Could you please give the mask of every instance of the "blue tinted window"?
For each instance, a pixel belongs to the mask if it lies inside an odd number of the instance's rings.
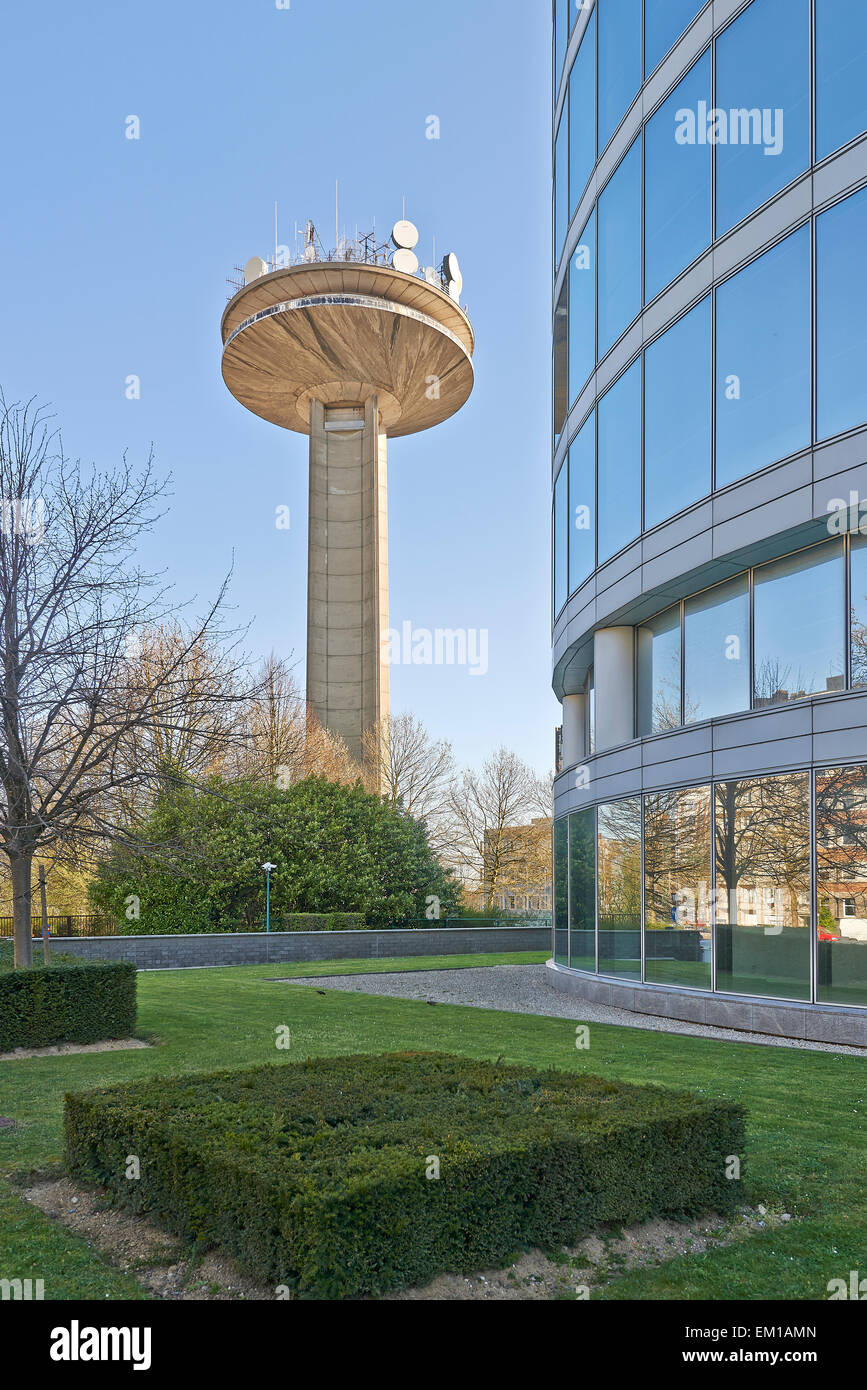
[[[645,5],[645,73],[651,73],[686,29],[703,6],[705,0],[649,0]]]
[[[863,3],[845,4],[838,0],[817,0],[816,15],[817,151],[817,158],[822,159],[867,129],[867,7]]]
[[[639,136],[621,162],[599,199],[597,228],[599,269],[598,282],[598,353],[600,359],[640,310],[641,286],[641,168]]]
[[[645,528],[650,528],[709,493],[711,482],[711,304],[709,296],[651,345],[645,355]]]
[[[599,13],[598,60],[598,147],[601,152],[637,93],[641,82],[641,0],[598,0],[597,9]]]
[[[555,98],[559,84],[570,31],[570,13],[571,9],[570,0],[554,0],[554,22],[555,32],[554,67],[554,86]]]
[[[638,628],[637,705],[638,736],[644,737],[679,726],[682,722],[681,711],[681,614],[679,603]]]
[[[569,402],[574,402],[583,386],[594,369],[595,361],[596,265],[595,211],[589,219],[571,256],[569,276]]]
[[[598,408],[598,545],[600,564],[637,536],[640,530],[641,450],[641,364],[639,359],[620,379],[600,401]]]
[[[685,668],[684,723],[713,718],[748,709],[750,705],[750,629],[748,576],[745,574],[727,583],[719,585],[688,600],[685,605],[684,628],[684,662]]]
[[[595,43],[596,13],[594,9],[581,41],[581,45],[571,71],[569,82],[570,138],[570,215],[576,208],[594,166],[596,151],[596,66]]]
[[[843,548],[839,540],[807,549],[756,569],[754,586],[754,693],[757,708],[845,688],[845,594]]]
[[[809,125],[810,41],[809,0],[756,0],[720,37],[717,44],[717,120],[697,121],[697,139],[705,135],[717,144],[717,235],[721,235],[806,169],[809,162]]]
[[[645,127],[645,300],[649,301],[670,282],[709,245],[711,237],[711,145],[691,140],[695,127],[694,115],[701,102],[711,106],[711,61],[709,51],[694,66]]]
[[[564,464],[559,473],[554,488],[554,615],[559,612],[567,598],[567,557],[568,535],[568,469]]]
[[[809,445],[811,433],[810,406],[811,380],[810,320],[810,230],[805,226],[741,271],[717,290],[716,437],[716,486],[723,486]]]
[[[592,414],[573,441],[569,451],[569,496],[570,526],[569,561],[569,592],[574,592],[589,576],[594,568],[595,560],[595,422]]]
[[[862,191],[832,208],[817,219],[817,386],[818,438],[825,438],[867,421],[867,343],[864,336],[867,319],[867,263],[864,256],[867,243],[867,192]]]
[[[569,112],[568,95],[564,105],[556,140],[555,153],[555,199],[554,222],[555,238],[554,257],[555,265],[559,264],[560,257],[568,226],[568,138]]]

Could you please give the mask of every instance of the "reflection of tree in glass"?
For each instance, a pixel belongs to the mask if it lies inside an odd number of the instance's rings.
[[[600,924],[637,927],[640,922],[641,900],[641,797],[599,806],[598,851],[599,902]]]
[[[867,684],[867,624],[859,619],[857,610],[853,604],[850,614],[850,636],[852,671],[852,685],[857,686]],[[867,605],[867,595],[861,595],[860,601],[862,613]]]
[[[589,808],[570,815],[570,898],[572,931],[594,930],[596,897],[595,886],[595,821],[593,809]]]
[[[567,925],[568,889],[568,824],[565,817],[554,822],[553,831],[554,897],[554,916],[555,926],[558,931],[565,930]]]
[[[835,898],[855,898],[855,917],[867,917],[867,786],[867,769],[860,767],[846,767],[819,771],[816,780],[816,844],[818,889]],[[829,914],[836,920],[840,915],[835,901]]]
[[[822,678],[814,672],[806,674],[800,666],[793,674],[791,665],[785,665],[775,658],[769,658],[757,665],[755,675],[755,702],[757,706],[777,704],[832,690],[845,688],[845,675],[840,664],[835,672],[832,668]]]
[[[767,659],[757,665],[755,673],[755,704],[760,706],[785,702],[804,693],[804,688],[812,689],[812,684],[805,682],[799,670],[797,680],[793,681],[791,674],[792,669],[790,665],[781,663],[778,659]],[[800,687],[796,690],[790,687]]]
[[[806,772],[717,784],[716,790],[716,814],[715,841],[719,917],[733,925],[738,922],[737,889],[748,878],[763,897],[767,890],[785,889],[788,896],[785,926],[802,925],[799,898],[809,892],[809,786]],[[727,895],[723,903],[720,889]]]
[[[661,687],[655,692],[653,708],[653,731],[658,732],[679,727],[681,723],[681,708],[679,688],[673,689],[669,682],[664,682]]]
[[[644,848],[645,916],[647,925],[695,925],[701,908],[706,902],[710,865],[710,791],[707,786],[649,794],[645,799],[645,843]]]

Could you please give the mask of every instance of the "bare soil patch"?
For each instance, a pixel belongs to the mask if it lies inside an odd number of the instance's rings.
[[[275,1291],[250,1279],[218,1250],[196,1256],[185,1242],[153,1225],[144,1218],[110,1205],[104,1192],[84,1188],[64,1178],[39,1183],[25,1189],[22,1195],[46,1214],[86,1240],[118,1267],[132,1274],[140,1284],[157,1298],[171,1300],[214,1300],[274,1299]]]
[[[526,1252],[507,1268],[480,1272],[471,1276],[443,1274],[424,1287],[408,1289],[385,1295],[383,1301],[441,1301],[578,1299],[634,1268],[659,1265],[679,1255],[696,1254],[745,1239],[756,1231],[791,1220],[789,1213],[773,1213],[761,1207],[742,1209],[733,1220],[712,1216],[689,1222],[656,1219],[620,1230],[601,1230],[552,1257],[537,1249]],[[106,1192],[84,1188],[63,1177],[36,1182],[22,1191],[24,1198],[86,1240],[118,1267],[131,1274],[156,1298],[172,1300],[276,1300],[276,1289],[251,1279],[228,1256],[216,1250],[196,1255],[188,1245],[150,1223],[145,1217],[132,1215],[110,1204]]]
[[[790,1215],[773,1215],[761,1209],[744,1208],[733,1220],[713,1216],[690,1222],[656,1219],[619,1230],[603,1230],[583,1238],[576,1246],[565,1248],[553,1258],[538,1249],[526,1252],[506,1269],[484,1271],[472,1276],[441,1275],[423,1289],[408,1289],[384,1296],[386,1301],[427,1300],[531,1300],[580,1299],[631,1270],[647,1266],[658,1266],[679,1255],[695,1254],[742,1240],[765,1226],[791,1220]]]
[[[19,1048],[0,1054],[0,1061],[35,1058],[147,1048],[153,1044],[138,1038],[104,1040],[88,1044],[62,1043],[40,1048]]]

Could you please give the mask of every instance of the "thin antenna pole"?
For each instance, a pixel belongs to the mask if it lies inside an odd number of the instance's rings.
[[[336,181],[335,186],[335,229],[336,233],[335,246],[335,254],[339,243],[339,181]]]
[[[278,207],[277,202],[275,199],[274,210],[274,268],[277,269],[278,239]]]

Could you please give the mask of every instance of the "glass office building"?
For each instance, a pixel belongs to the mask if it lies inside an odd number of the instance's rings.
[[[550,979],[559,988],[638,1010],[818,1039],[867,1043],[867,7],[858,0],[554,0],[553,223],[553,686],[563,705],[562,762],[555,783],[555,923]]]

